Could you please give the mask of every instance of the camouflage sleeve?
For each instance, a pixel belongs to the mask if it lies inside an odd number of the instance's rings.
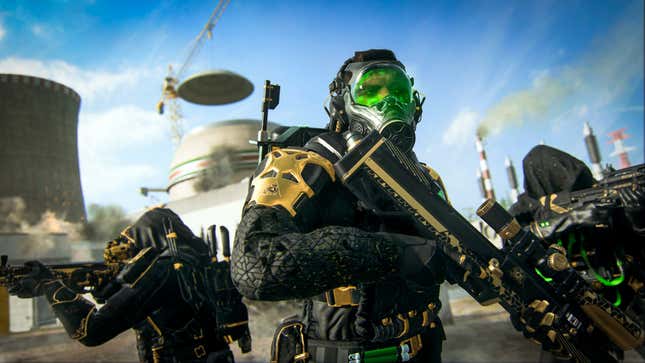
[[[279,300],[310,297],[335,287],[375,280],[395,270],[398,264],[399,252],[397,246],[383,234],[369,233],[353,227],[329,226],[317,229],[307,233],[300,233],[291,215],[281,208],[261,206],[256,205],[247,209],[237,230],[232,257],[232,276],[241,293],[250,299],[271,300]]]

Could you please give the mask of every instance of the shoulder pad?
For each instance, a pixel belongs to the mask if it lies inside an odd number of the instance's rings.
[[[314,137],[305,144],[305,149],[313,151],[324,157],[334,163],[341,159],[347,149],[345,141],[341,135],[335,132],[328,132]]]
[[[160,257],[159,251],[151,247],[149,247],[142,250],[134,257],[128,261],[128,262],[123,268],[118,277],[124,284],[129,284],[133,287],[145,275],[149,272]]]
[[[287,210],[292,216],[296,215],[296,205],[305,197],[310,198],[321,189],[328,180],[335,181],[335,172],[331,162],[317,153],[312,151],[289,148],[272,150],[265,158],[258,169],[255,176],[251,182],[248,204],[252,203],[265,206],[280,206]]]
[[[443,193],[442,197],[446,202],[450,203],[445,186],[438,172],[426,164],[424,163],[420,163],[424,170],[428,172],[432,179],[436,181],[442,189]]]

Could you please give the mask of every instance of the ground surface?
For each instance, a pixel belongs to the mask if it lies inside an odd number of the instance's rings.
[[[455,300],[451,304],[454,316],[454,324],[446,326],[447,339],[443,349],[443,362],[537,362],[539,347],[525,339],[512,328],[506,313],[496,306],[481,308],[468,298]],[[29,333],[15,334],[8,337],[0,337],[0,363],[11,362],[137,362],[134,342],[134,334],[130,331],[122,334],[106,344],[98,347],[88,348],[70,340],[62,329],[50,329]],[[273,329],[272,321],[276,319],[276,311],[272,311],[272,305],[259,305],[251,309],[254,337],[254,354],[243,355],[234,347],[237,363],[262,363],[267,362],[270,335]],[[632,362],[644,362],[637,354],[630,352],[625,360]],[[280,311],[288,310],[291,306],[281,306]]]

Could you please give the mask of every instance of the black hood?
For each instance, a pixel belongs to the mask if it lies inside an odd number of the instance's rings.
[[[590,188],[594,183],[594,179],[590,170],[584,163],[569,154],[554,148],[543,145],[537,145],[523,158],[524,186],[526,194],[531,198],[538,199],[542,196],[562,192],[569,192],[582,189]]]
[[[171,224],[173,230],[177,235],[176,241],[178,249],[185,253],[201,255],[208,255],[208,248],[203,240],[195,236],[192,232],[172,210],[164,208],[155,208],[142,215],[125,233],[135,241],[136,248],[140,250],[150,246],[160,250],[167,248],[166,229]]]

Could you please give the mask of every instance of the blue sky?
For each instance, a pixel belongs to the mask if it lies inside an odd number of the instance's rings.
[[[323,126],[327,119],[322,107],[329,82],[344,60],[356,50],[390,47],[407,67],[417,87],[427,98],[415,148],[418,156],[439,171],[447,185],[449,195],[458,209],[479,206],[480,198],[475,176],[479,161],[473,140],[478,126],[488,131],[485,144],[497,197],[509,195],[503,160],[507,155],[514,161],[521,181],[521,159],[540,140],[588,162],[582,138],[583,121],[589,121],[597,136],[604,161],[617,164],[606,134],[624,126],[631,136],[625,143],[637,148],[629,155],[633,163],[643,163],[643,1],[417,1],[284,1],[278,2],[233,0],[214,30],[214,36],[194,61],[187,74],[213,68],[227,69],[244,75],[256,85],[256,91],[243,101],[228,106],[206,107],[182,103],[187,129],[215,121],[241,117],[260,118],[261,83],[267,78],[282,86],[281,103],[270,118],[285,125]],[[26,73],[51,78],[75,88],[82,96],[79,130],[81,174],[86,203],[119,204],[132,211],[153,202],[137,193],[140,186],[166,186],[172,150],[168,123],[154,111],[168,63],[180,64],[192,39],[197,35],[215,6],[217,1],[41,1],[3,1],[0,5],[0,72]]]

